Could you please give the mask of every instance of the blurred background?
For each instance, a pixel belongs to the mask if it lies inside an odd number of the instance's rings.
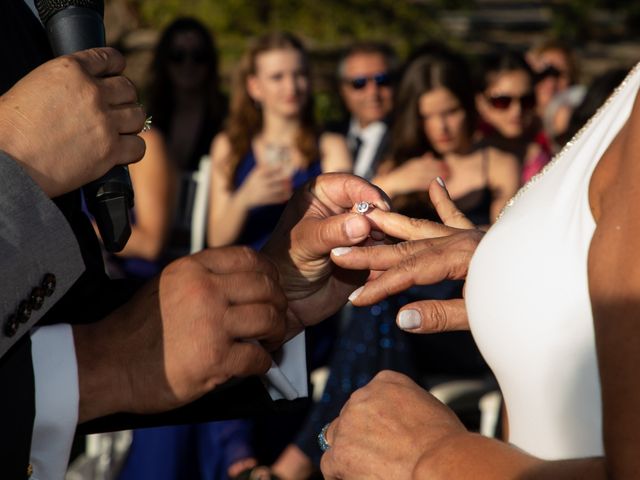
[[[145,92],[147,67],[160,31],[178,15],[187,15],[197,17],[210,28],[215,38],[221,57],[222,89],[228,92],[230,73],[251,38],[272,30],[287,30],[301,37],[311,52],[317,117],[329,122],[340,116],[340,103],[334,88],[335,65],[341,49],[356,40],[378,40],[390,43],[403,59],[416,46],[430,40],[442,41],[472,56],[506,46],[523,52],[546,37],[558,38],[572,46],[580,60],[580,83],[588,84],[596,73],[615,67],[632,65],[637,61],[640,44],[640,2],[625,0],[560,0],[550,1],[508,0],[240,0],[106,0],[105,20],[109,44],[118,47],[128,58],[128,76]]]

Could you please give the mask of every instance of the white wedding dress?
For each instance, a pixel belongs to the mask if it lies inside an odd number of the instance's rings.
[[[484,356],[498,379],[508,411],[510,442],[528,452],[545,459],[559,459],[603,455],[601,400],[587,272],[587,258],[595,224],[590,209],[588,193],[591,176],[599,160],[629,116],[640,82],[640,63],[587,125],[543,171],[521,190],[507,206],[503,215],[485,236],[472,260],[466,286],[466,300],[472,332]]]

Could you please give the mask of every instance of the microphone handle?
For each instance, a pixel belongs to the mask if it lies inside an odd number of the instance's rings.
[[[130,210],[133,206],[133,190],[127,166],[116,166],[100,178],[83,187],[83,191],[88,209],[95,218],[104,246],[108,252],[117,252],[122,250],[126,244],[131,234]],[[104,23],[101,15],[94,10],[82,7],[68,7],[53,15],[46,24],[46,29],[54,54],[58,56],[72,53],[86,49],[105,46],[105,36]]]

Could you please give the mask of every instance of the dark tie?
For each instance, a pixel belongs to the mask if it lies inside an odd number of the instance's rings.
[[[350,140],[349,145],[351,152],[352,158],[354,163],[357,161],[358,155],[363,142],[359,136],[353,136],[355,137],[351,137],[351,142]]]

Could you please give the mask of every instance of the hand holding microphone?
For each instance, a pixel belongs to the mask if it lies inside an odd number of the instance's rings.
[[[131,82],[121,75],[125,65],[124,57],[114,49],[104,48],[84,51],[50,61],[37,68],[22,79],[0,98],[0,149],[10,154],[25,170],[49,197],[55,197],[76,189],[100,177],[113,167],[139,161],[144,154],[145,142],[136,134],[143,127],[145,115],[140,106],[135,103],[137,94]]]
[[[36,6],[47,33],[54,55],[65,55],[96,47],[105,47],[105,38],[103,18],[104,8],[104,0],[36,0]],[[84,187],[84,193],[87,204],[96,221],[105,247],[108,251],[115,252],[123,249],[131,233],[131,224],[128,211],[133,207],[133,190],[127,169],[123,166],[116,166],[99,179]],[[113,115],[112,122],[118,125],[117,135],[135,135],[141,130],[133,131],[134,121],[125,115],[129,112],[123,111],[124,115]],[[136,97],[135,92],[131,97],[107,96],[102,100],[110,105],[121,105],[134,104]],[[110,94],[122,86],[122,82],[129,82],[123,77],[112,78],[104,77],[105,83]],[[117,124],[119,120],[124,122]]]

